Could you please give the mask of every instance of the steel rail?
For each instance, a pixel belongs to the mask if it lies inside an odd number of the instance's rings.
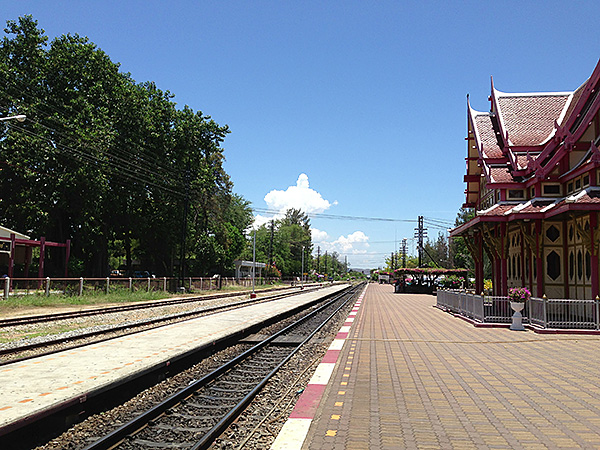
[[[107,307],[61,313],[49,314],[43,314],[23,317],[0,319],[0,328],[21,325],[44,322],[49,322],[74,318],[105,314],[115,312],[121,312],[156,307],[169,306],[207,300],[211,300],[246,295],[245,291],[236,292],[181,298],[162,300],[125,305]],[[261,292],[271,292],[284,289],[291,289],[289,288],[276,288],[258,291]],[[297,286],[291,288],[296,290]]]
[[[192,316],[206,315],[251,304],[271,301],[295,295],[298,292],[286,292],[258,298],[246,300],[225,305],[209,307],[201,310],[192,311],[154,318],[143,321],[121,325],[102,330],[93,331],[75,336],[65,337],[55,339],[42,342],[32,343],[17,347],[0,349],[0,356],[20,353],[40,348],[58,345],[71,341],[76,341],[91,338],[105,334],[114,333],[133,328],[144,327],[148,325],[184,320]],[[64,348],[58,349],[20,358],[16,358],[5,361],[0,361],[0,366],[48,355],[89,345],[89,343],[84,343]],[[118,336],[105,339],[106,341],[127,335],[130,335],[149,330],[145,328],[142,330],[137,330],[122,334]],[[163,324],[152,328],[160,328]]]
[[[142,429],[149,423],[211,383],[221,376],[242,363],[248,358],[300,324],[305,322],[344,296],[348,296],[345,302],[341,305],[306,338],[281,362],[248,393],[224,416],[207,433],[193,448],[202,449],[211,444],[214,440],[248,404],[272,376],[315,334],[350,300],[355,293],[357,288],[353,286],[336,296],[326,304],[257,344],[198,380],[172,395],[168,398],[115,430],[87,446],[82,450],[105,450],[114,448],[122,441]]]

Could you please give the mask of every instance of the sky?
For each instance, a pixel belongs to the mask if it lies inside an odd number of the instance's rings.
[[[219,125],[228,125],[231,132],[224,141],[225,169],[234,183],[234,191],[252,203],[259,224],[293,207],[310,214],[315,252],[335,251],[354,268],[383,268],[386,259],[407,238],[409,253],[416,254],[414,231],[419,216],[423,216],[430,240],[451,227],[465,199],[466,95],[476,110],[489,111],[490,77],[498,90],[506,92],[573,91],[590,76],[600,57],[600,30],[593,24],[599,8],[596,1],[440,1],[384,0],[212,1],[106,0],[100,1],[0,0],[0,15],[4,23],[30,13],[50,39],[68,33],[88,37],[137,82],[154,81],[160,89],[171,91],[177,104],[211,116]]]

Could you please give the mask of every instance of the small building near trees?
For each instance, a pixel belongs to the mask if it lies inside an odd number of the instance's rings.
[[[600,235],[599,226],[600,196],[600,60],[589,78],[574,91],[541,93],[507,93],[497,90],[492,79],[489,112],[481,112],[473,109],[467,97],[467,117],[466,200],[464,206],[475,210],[475,218],[450,231],[451,238],[463,238],[475,262],[476,291],[483,291],[484,252],[491,262],[495,295],[507,295],[508,288],[526,286],[537,297],[587,299],[600,295]]]
[[[23,277],[27,278],[30,276],[29,271],[33,256],[32,252],[33,248],[39,248],[38,270],[37,277],[41,278],[45,276],[45,266],[46,250],[51,247],[65,248],[65,255],[64,276],[67,277],[68,273],[68,264],[70,253],[70,239],[65,243],[59,243],[48,241],[43,237],[38,240],[33,240],[28,236],[4,227],[0,226],[0,266],[6,272],[1,275],[5,275],[11,278],[15,275],[15,264],[23,264]]]

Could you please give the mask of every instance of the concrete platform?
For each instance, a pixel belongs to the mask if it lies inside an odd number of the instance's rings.
[[[393,286],[370,284],[353,322],[344,325],[350,327],[347,338],[334,343],[306,390],[272,448],[277,449],[342,449],[347,450],[419,448],[440,449],[527,449],[600,448],[600,338],[596,336],[535,334],[531,331],[511,331],[505,328],[479,328],[434,307],[435,296],[412,294],[393,294]]]
[[[211,346],[214,342],[297,307],[342,290],[347,285],[338,285],[277,300],[253,305],[183,322],[85,347],[7,365],[0,368],[0,436],[13,429],[19,423],[58,407],[65,407],[74,403],[84,402],[90,397],[105,391],[112,385],[126,379],[131,379],[155,366],[168,364],[172,360],[199,347]]]

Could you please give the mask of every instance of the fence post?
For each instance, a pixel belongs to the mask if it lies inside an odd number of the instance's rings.
[[[110,278],[108,277],[106,277],[106,293],[108,296],[109,292],[110,282]]]
[[[193,278],[189,277],[189,290],[191,293],[192,289],[192,279]]]
[[[84,277],[80,277],[79,282],[79,296],[82,296],[83,292]]]
[[[548,328],[547,323],[547,298],[545,294],[544,293],[542,298],[543,302],[543,312],[544,328]]]
[[[10,277],[5,277],[4,280],[5,280],[4,289],[4,299],[7,300],[8,300],[9,296],[10,286]]]
[[[167,290],[167,277],[163,277],[163,291],[166,292]]]
[[[46,281],[45,292],[46,297],[48,297],[50,293],[50,277],[46,277]]]
[[[595,297],[594,301],[596,305],[596,330],[600,328],[600,311],[598,311],[598,306],[600,306],[600,296],[599,298],[596,294],[596,299]]]
[[[147,282],[147,292],[150,292],[150,281],[151,283],[150,279],[151,281],[150,277],[148,277]]]

